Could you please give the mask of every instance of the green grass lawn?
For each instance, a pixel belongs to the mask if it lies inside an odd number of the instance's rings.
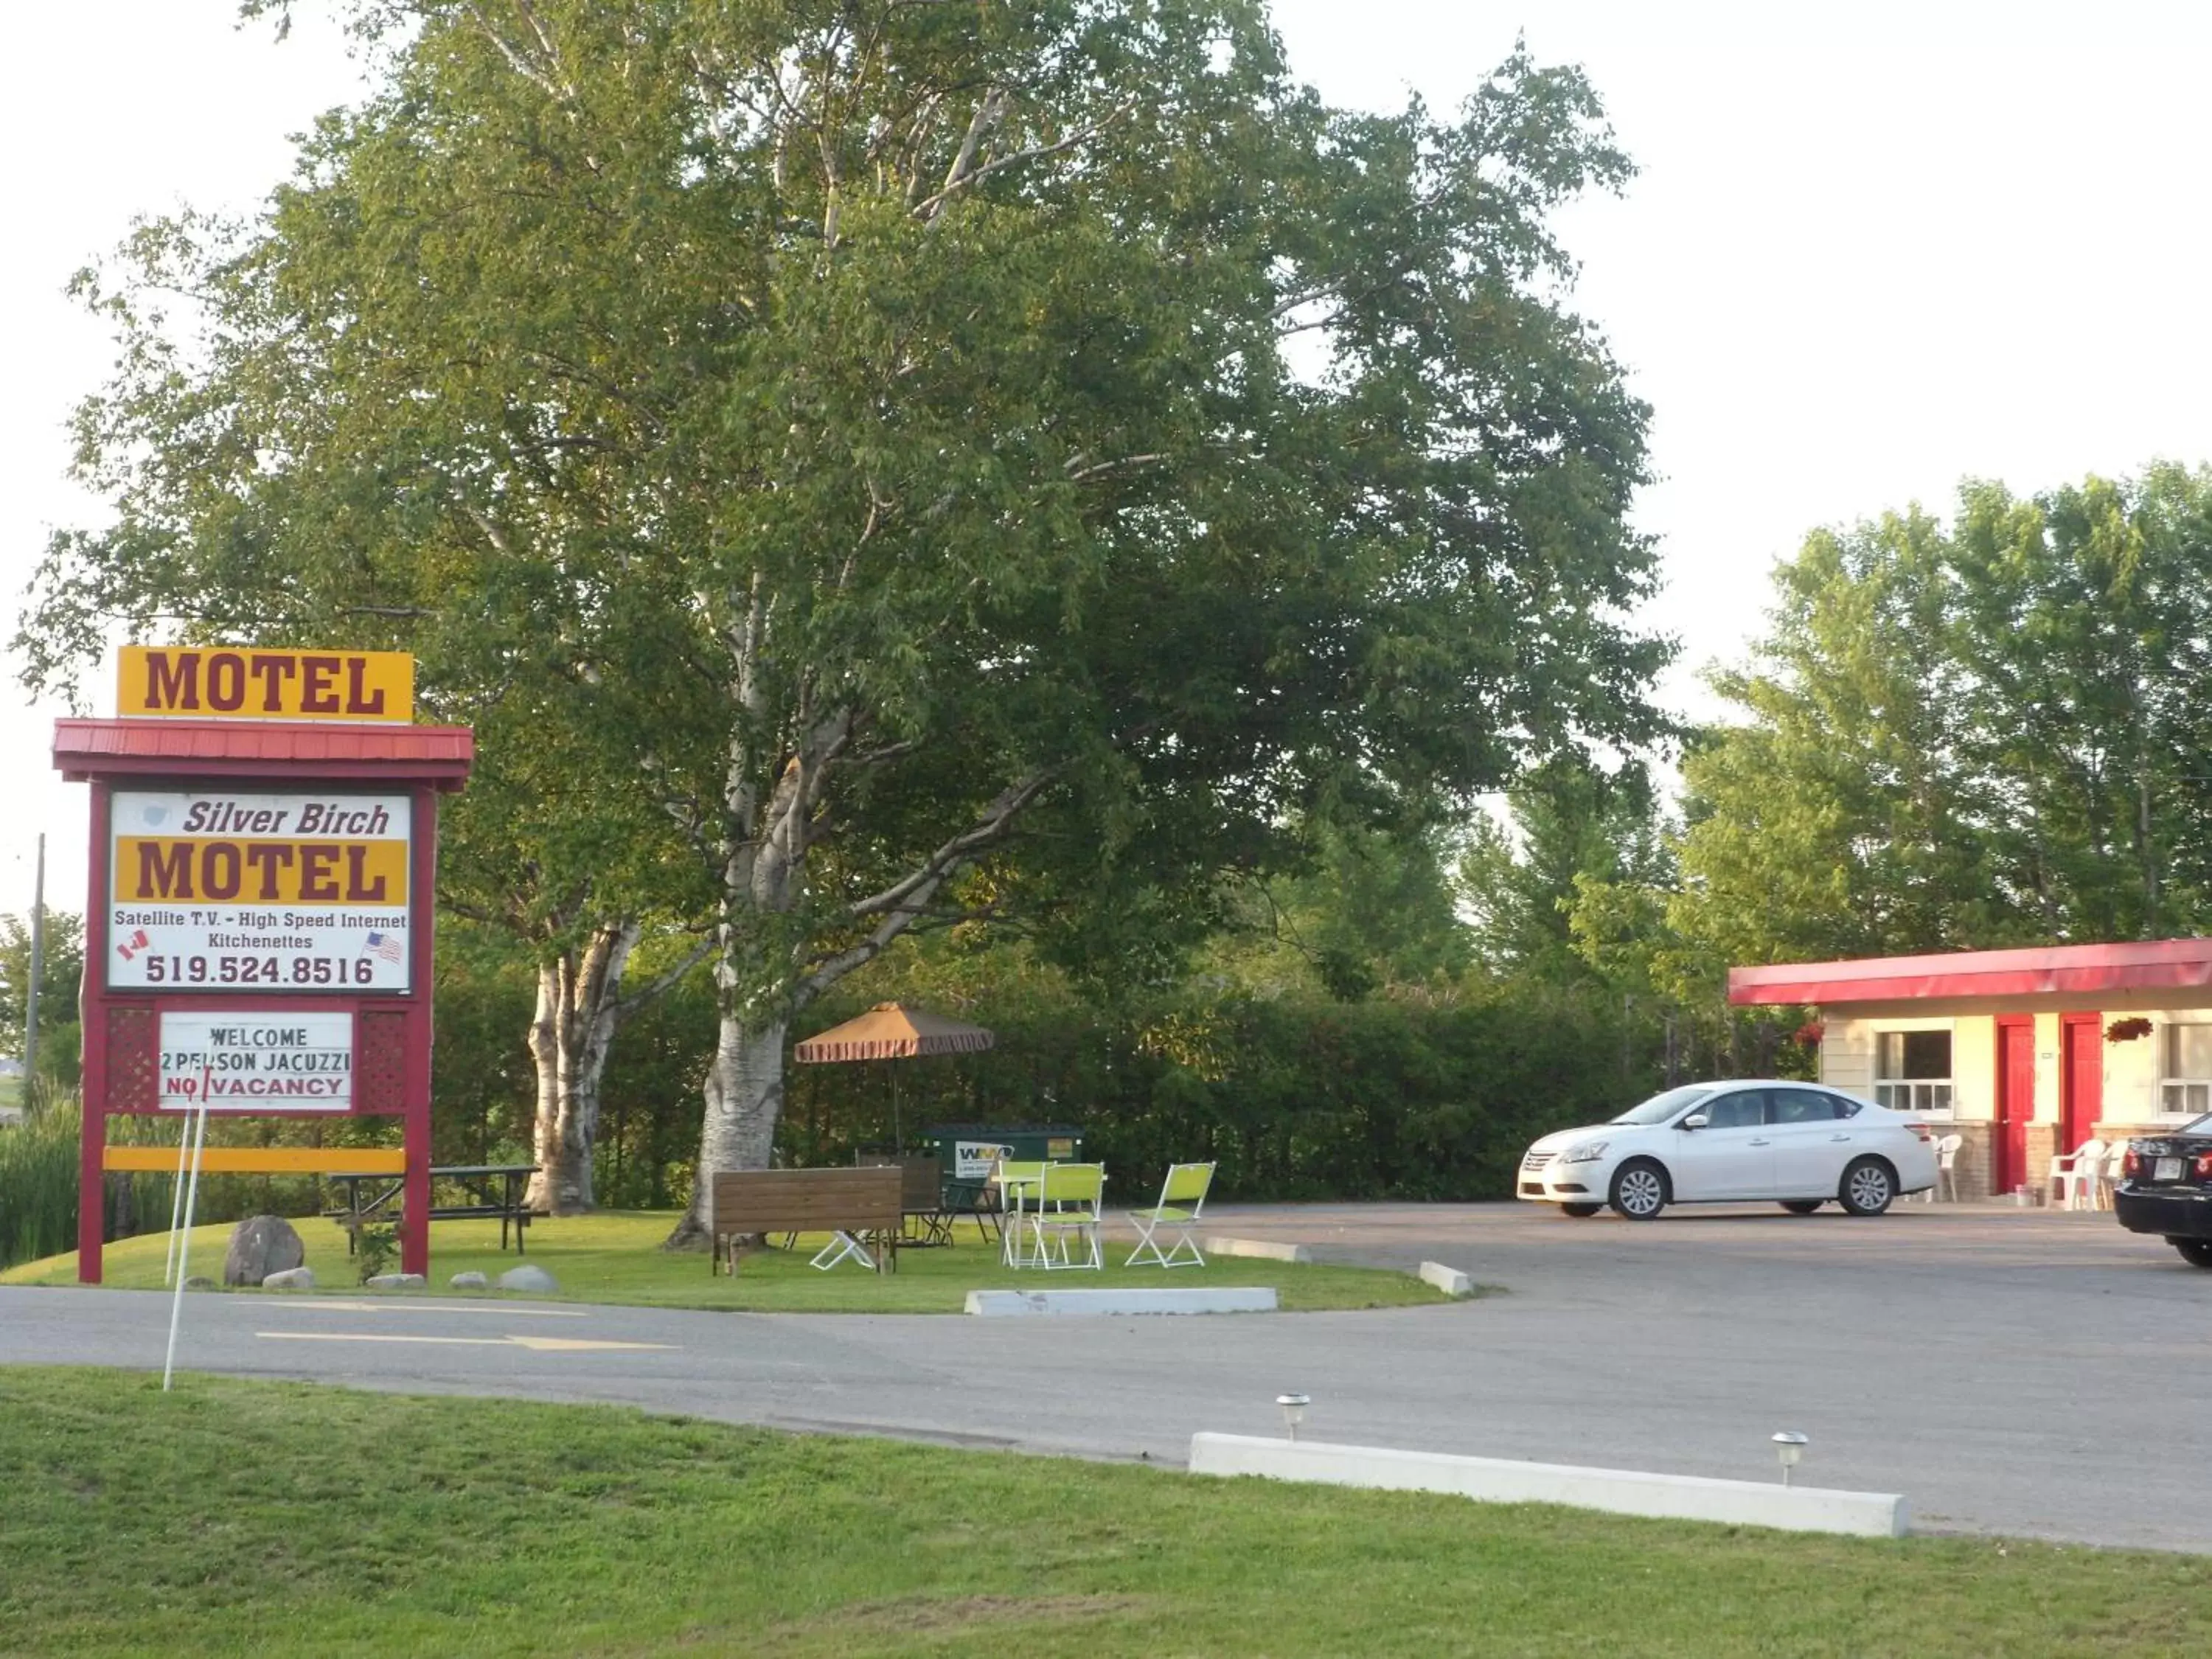
[[[1399,1493],[1196,1479],[1170,1471],[732,1428],[611,1408],[397,1395],[187,1376],[167,1398],[149,1377],[87,1370],[0,1369],[0,1649],[12,1654],[752,1655],[766,1659],[846,1659],[849,1656],[1412,1656],[1437,1654],[1959,1656],[2094,1653],[2104,1658],[2201,1652],[2212,1639],[2212,1561],[1983,1540],[1846,1540]]]
[[[1109,1250],[1104,1271],[1051,1273],[1002,1267],[995,1243],[978,1242],[972,1224],[960,1223],[956,1247],[901,1251],[896,1273],[878,1275],[850,1262],[825,1273],[808,1265],[820,1239],[803,1240],[798,1252],[767,1251],[747,1256],[738,1277],[711,1276],[704,1253],[669,1253],[658,1248],[677,1220],[666,1212],[612,1212],[532,1223],[526,1259],[555,1275],[563,1300],[761,1311],[958,1313],[969,1289],[1000,1287],[1194,1285],[1275,1285],[1285,1310],[1304,1310],[1434,1304],[1447,1298],[1407,1273],[1216,1256],[1202,1268],[1120,1267],[1128,1247]],[[432,1288],[463,1270],[482,1271],[492,1280],[519,1260],[498,1249],[498,1223],[469,1220],[432,1224]],[[125,1289],[160,1287],[167,1235],[163,1232],[117,1243],[103,1252],[104,1281]],[[319,1291],[356,1287],[358,1278],[340,1229],[325,1219],[296,1220]],[[19,1265],[0,1274],[0,1284],[75,1284],[77,1261],[72,1253]],[[191,1271],[218,1279],[230,1224],[194,1228],[191,1249]]]

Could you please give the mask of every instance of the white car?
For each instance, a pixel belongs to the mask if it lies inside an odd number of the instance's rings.
[[[1607,1206],[1629,1220],[1652,1220],[1671,1203],[1776,1201],[1794,1213],[1809,1213],[1832,1200],[1855,1216],[1879,1216],[1899,1195],[1929,1188],[1936,1180],[1936,1154],[1930,1129],[1914,1117],[1819,1085],[1780,1080],[1756,1079],[1683,1085],[1656,1095],[1605,1124],[1558,1132],[1537,1139],[1522,1159],[1516,1194],[1525,1200],[1559,1204],[1568,1216],[1591,1217]]]

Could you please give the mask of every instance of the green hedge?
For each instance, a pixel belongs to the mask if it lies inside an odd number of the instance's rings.
[[[16,1125],[0,1128],[0,1267],[75,1248],[79,1170],[79,1115],[72,1101],[36,1111]]]
[[[1182,1007],[1142,1023],[1059,1008],[1047,1019],[992,1018],[998,1044],[985,1054],[883,1065],[791,1068],[781,1148],[793,1164],[834,1163],[889,1136],[891,1084],[896,1081],[907,1135],[934,1121],[1067,1121],[1085,1129],[1086,1153],[1127,1174],[1116,1190],[1136,1192],[1174,1161],[1217,1159],[1220,1195],[1249,1200],[1395,1199],[1461,1200],[1510,1197],[1514,1168],[1530,1138],[1552,1129],[1606,1116],[1656,1087],[1651,1032],[1625,1029],[1617,1001],[1544,988],[1495,987],[1453,1002],[1253,1000]]]

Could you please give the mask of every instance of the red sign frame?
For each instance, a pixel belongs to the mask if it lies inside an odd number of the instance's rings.
[[[160,1025],[162,1012],[349,1012],[353,1016],[352,1099],[346,1111],[279,1107],[224,1110],[222,1116],[396,1116],[401,1120],[405,1162],[399,1240],[402,1271],[428,1273],[434,884],[439,797],[464,787],[473,761],[473,734],[467,727],[317,725],[140,718],[57,721],[53,761],[67,780],[92,786],[82,1022],[84,1103],[80,1179],[79,1281],[94,1285],[101,1279],[107,1118],[112,1115],[188,1115],[158,1108]],[[104,968],[112,946],[109,856],[112,796],[117,789],[295,791],[303,786],[407,794],[411,806],[410,988],[404,991],[275,990],[258,985],[191,992],[109,989]]]

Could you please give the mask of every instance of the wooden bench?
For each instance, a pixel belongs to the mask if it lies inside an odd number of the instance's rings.
[[[853,1241],[872,1233],[878,1242],[873,1261],[878,1272],[896,1267],[896,1242],[903,1224],[902,1171],[896,1166],[721,1173],[712,1176],[712,1271],[736,1273],[741,1240],[762,1234],[830,1231]]]

